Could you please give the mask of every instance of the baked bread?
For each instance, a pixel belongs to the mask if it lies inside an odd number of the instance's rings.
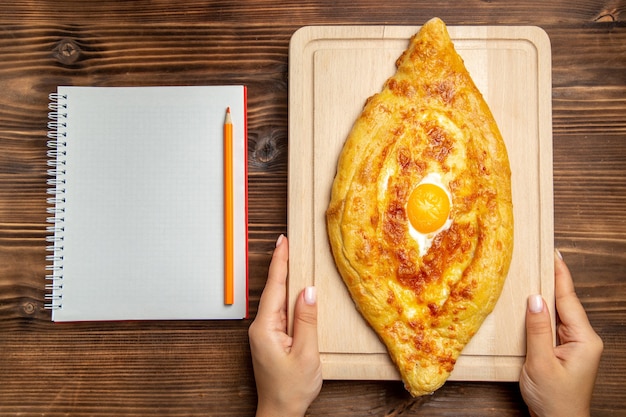
[[[409,392],[414,396],[431,393],[443,385],[449,376],[460,353],[495,306],[506,278],[513,250],[513,219],[509,162],[505,145],[491,112],[454,48],[444,23],[436,18],[426,23],[410,41],[409,47],[396,62],[398,72],[386,81],[381,92],[369,98],[346,140],[339,159],[327,213],[327,229],[336,265],[358,309],[386,346]]]

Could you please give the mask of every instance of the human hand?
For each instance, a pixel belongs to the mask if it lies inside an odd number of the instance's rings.
[[[538,295],[529,296],[526,317],[527,345],[527,357],[522,369],[519,382],[522,395],[532,416],[537,417],[588,417],[590,413],[590,405],[592,393],[604,343],[592,328],[582,305],[576,295],[570,272],[558,252],[555,252],[555,284],[556,306],[558,318],[557,333],[560,344],[554,348],[553,343],[551,321],[545,301]]]
[[[286,282],[288,270],[288,241],[282,234],[277,241],[269,269],[267,282],[261,297],[256,318],[249,328],[249,337],[258,398],[257,417],[279,416],[284,417],[303,416],[310,405],[320,392],[322,384],[321,365],[317,339],[317,315],[316,292],[314,287],[307,287],[300,294],[295,304],[293,338],[287,334],[287,292]]]

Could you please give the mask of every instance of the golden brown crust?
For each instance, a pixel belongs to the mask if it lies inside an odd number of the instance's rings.
[[[409,47],[398,60],[396,74],[387,80],[382,91],[369,99],[346,141],[339,160],[327,214],[328,233],[337,267],[357,307],[385,344],[409,391],[415,396],[431,393],[445,382],[462,350],[494,307],[503,286],[512,255],[513,223],[509,163],[504,143],[491,113],[456,52],[443,22],[433,18],[411,39]],[[451,196],[451,227],[437,234],[428,250],[422,257],[418,243],[410,236],[405,204],[411,189],[428,174],[439,173]]]

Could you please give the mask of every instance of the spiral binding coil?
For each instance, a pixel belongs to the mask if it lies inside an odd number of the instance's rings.
[[[46,221],[51,225],[47,227],[48,236],[46,238],[48,255],[46,257],[47,266],[46,283],[45,309],[62,309],[64,231],[65,199],[65,167],[67,123],[67,96],[52,92],[49,96],[49,105],[47,143],[48,169],[47,173],[49,177],[47,181],[48,188],[47,209],[48,216]]]

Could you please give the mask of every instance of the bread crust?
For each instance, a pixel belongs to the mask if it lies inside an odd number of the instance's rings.
[[[339,159],[326,215],[328,234],[336,265],[358,309],[386,346],[401,375],[407,389],[413,396],[427,395],[442,386],[449,376],[460,353],[495,306],[508,272],[513,250],[513,219],[509,162],[505,145],[491,112],[456,51],[443,22],[436,18],[426,23],[410,41],[409,47],[396,62],[397,73],[386,81],[381,92],[369,98],[346,140]],[[410,236],[405,204],[411,190],[426,175],[434,172],[440,175],[451,196],[451,227],[437,234],[427,252],[421,256],[418,243]]]

